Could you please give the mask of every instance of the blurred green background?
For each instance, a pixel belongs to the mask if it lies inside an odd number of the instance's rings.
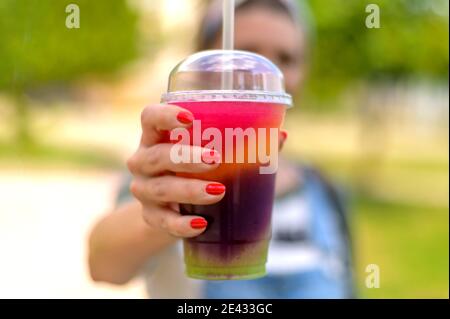
[[[288,157],[314,163],[347,189],[353,217],[352,222],[359,296],[369,298],[448,297],[449,250],[448,169],[448,0],[391,0],[367,1],[307,0],[312,26],[311,64],[306,87],[296,101],[297,106],[287,117],[286,126],[291,135],[285,151]],[[66,183],[73,200],[72,210],[90,210],[79,216],[79,230],[70,242],[79,253],[77,261],[67,252],[71,265],[61,264],[67,275],[84,284],[67,292],[60,288],[50,274],[45,292],[36,291],[36,296],[141,296],[142,290],[133,286],[115,291],[110,287],[99,288],[89,281],[82,257],[86,249],[74,243],[84,241],[90,226],[101,213],[108,208],[124,167],[124,159],[137,147],[139,112],[145,104],[159,101],[170,69],[193,49],[194,34],[204,1],[186,0],[60,0],[1,0],[0,6],[0,197],[0,238],[16,241],[18,248],[9,250],[12,264],[24,261],[15,251],[30,239],[31,234],[23,229],[22,214],[49,230],[62,226],[52,219],[60,209],[54,200],[62,183]],[[2,265],[0,269],[0,295],[28,296],[17,267]],[[381,267],[381,289],[369,289],[364,286],[365,267],[373,262]],[[365,25],[368,3],[377,3],[381,11],[381,29],[368,29]],[[80,29],[70,29],[65,26],[67,17],[66,6],[72,2],[80,7]],[[81,196],[87,188],[97,194],[90,203]],[[41,269],[52,269],[51,261],[43,261]],[[41,189],[43,194],[33,196],[33,189]],[[38,236],[45,242],[44,232]]]

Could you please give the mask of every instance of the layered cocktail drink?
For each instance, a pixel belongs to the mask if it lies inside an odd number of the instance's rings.
[[[180,214],[203,216],[208,222],[207,229],[199,236],[184,240],[184,252],[187,275],[193,278],[215,280],[240,279],[249,279],[264,276],[271,231],[271,219],[274,197],[276,171],[278,160],[279,130],[282,124],[286,110],[291,104],[291,98],[284,91],[283,77],[277,67],[268,60],[258,55],[241,51],[222,51],[218,50],[198,53],[188,58],[173,70],[169,83],[169,92],[163,96],[163,102],[174,104],[191,111],[195,119],[192,127],[188,130],[190,137],[188,144],[216,150],[221,154],[221,162],[218,168],[208,173],[177,175],[225,184],[226,190],[224,198],[214,205],[180,205]],[[227,89],[223,89],[223,82],[228,82]]]
[[[219,182],[226,186],[226,196],[217,204],[205,206],[191,205],[181,205],[181,214],[203,216],[208,222],[208,229],[198,237],[185,240],[184,251],[188,275],[192,277],[214,279],[246,279],[259,277],[265,274],[265,268],[268,246],[271,235],[271,217],[274,195],[275,173],[262,174],[260,168],[268,164],[261,162],[257,155],[258,148],[263,149],[270,157],[270,129],[278,131],[285,113],[285,106],[271,103],[241,102],[216,102],[176,103],[180,106],[192,112],[201,125],[202,132],[210,128],[217,128],[221,133],[222,147],[219,151],[222,156],[222,163],[218,169],[208,174],[186,175],[190,177]],[[226,139],[227,133],[229,138],[233,138],[233,145],[227,145]],[[232,163],[227,163],[227,157],[234,157]],[[267,145],[261,148],[258,144],[262,141]],[[237,158],[242,151],[244,155],[241,160]],[[201,146],[205,146],[209,141],[204,140]],[[239,136],[239,132],[245,132],[244,136]],[[233,137],[229,137],[231,132],[235,133]]]

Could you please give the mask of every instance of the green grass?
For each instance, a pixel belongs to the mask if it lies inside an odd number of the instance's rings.
[[[118,168],[123,166],[117,154],[106,149],[102,149],[91,147],[77,147],[69,145],[65,146],[48,144],[36,143],[29,145],[21,146],[17,144],[4,142],[0,141],[0,163],[4,165],[20,166],[21,165],[42,167],[43,166],[54,168],[60,167],[65,168],[92,168],[113,169]]]
[[[354,211],[355,215],[354,226],[355,247],[357,259],[356,268],[358,275],[357,284],[361,298],[449,298],[449,213],[446,207],[441,208],[422,206],[412,206],[406,203],[395,203],[362,196],[355,200]],[[381,281],[379,289],[369,289],[365,287],[365,267],[369,264],[377,264],[380,268],[380,277]]]

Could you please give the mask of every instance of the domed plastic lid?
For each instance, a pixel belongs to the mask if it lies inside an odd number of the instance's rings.
[[[263,102],[282,104],[288,107],[292,107],[292,97],[285,92],[284,79],[283,75],[276,65],[263,56],[244,51],[218,50],[200,52],[188,57],[174,68],[170,75],[167,93],[163,95],[162,102],[166,103],[175,102],[225,101],[240,101]]]

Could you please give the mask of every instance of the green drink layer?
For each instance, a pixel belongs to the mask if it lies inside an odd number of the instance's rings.
[[[248,243],[236,243],[224,246],[224,244],[191,242],[188,240],[184,242],[184,251],[187,275],[193,278],[211,280],[234,280],[253,279],[261,277],[266,274],[266,270],[265,266],[267,259],[267,255],[269,240]]]

